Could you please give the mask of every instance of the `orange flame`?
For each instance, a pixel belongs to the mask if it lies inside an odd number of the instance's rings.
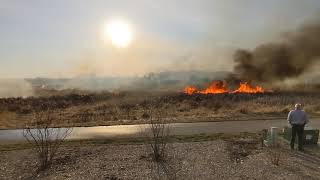
[[[184,88],[184,93],[185,93],[190,95],[196,93],[197,91],[196,87],[192,86],[188,86]]]
[[[260,86],[252,86],[247,82],[241,82],[238,89],[234,90],[228,90],[226,84],[222,81],[212,81],[212,83],[206,88],[202,90],[198,90],[196,87],[192,86],[188,86],[183,89],[184,93],[189,94],[189,95],[197,93],[202,94],[212,94],[231,93],[262,93],[267,92]]]
[[[236,90],[231,93],[263,93],[266,91],[260,86],[253,87],[251,86],[246,82],[242,83],[240,83],[240,87]]]
[[[228,91],[226,87],[226,84],[224,82],[220,81],[212,81],[212,82],[209,86],[209,87],[203,90],[199,91],[199,93],[204,94],[216,94],[227,93]]]

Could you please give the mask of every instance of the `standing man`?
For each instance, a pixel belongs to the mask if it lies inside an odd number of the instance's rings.
[[[299,151],[303,151],[303,147],[304,131],[304,127],[308,122],[308,118],[306,112],[302,110],[302,106],[300,103],[296,103],[298,104],[295,104],[295,110],[292,110],[289,112],[287,120],[288,120],[289,124],[291,124],[292,128],[291,146],[291,149],[294,149],[294,146],[296,135],[298,135],[298,149]]]

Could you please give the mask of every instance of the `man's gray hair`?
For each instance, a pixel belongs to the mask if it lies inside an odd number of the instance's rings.
[[[296,103],[295,106],[296,109],[301,109],[302,105],[301,103]]]

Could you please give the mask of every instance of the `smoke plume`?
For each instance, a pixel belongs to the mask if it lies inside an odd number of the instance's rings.
[[[320,23],[314,23],[305,25],[299,28],[295,32],[287,33],[286,34],[285,40],[279,43],[272,43],[262,44],[251,51],[241,49],[236,51],[234,55],[234,61],[236,64],[234,68],[234,72],[239,78],[247,80],[252,80],[260,82],[272,82],[297,77],[306,71],[315,63],[320,60]]]

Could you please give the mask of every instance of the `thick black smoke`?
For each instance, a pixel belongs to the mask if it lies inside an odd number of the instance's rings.
[[[247,50],[237,50],[234,55],[234,61],[236,64],[234,68],[234,73],[240,78],[244,80],[252,80],[260,82],[272,82],[278,80],[283,80],[287,78],[297,77],[307,70],[311,65],[317,61],[320,61],[320,23],[306,25],[298,29],[296,32],[288,33],[285,41],[281,43],[274,43],[262,44],[251,51]]]

